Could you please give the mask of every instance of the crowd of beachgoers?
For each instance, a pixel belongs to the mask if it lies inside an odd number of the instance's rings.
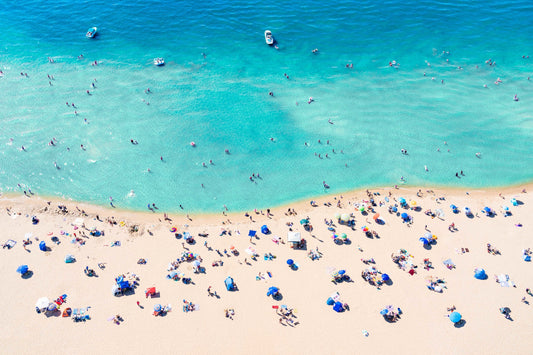
[[[22,312],[13,315],[7,306],[3,310],[16,318],[22,316],[46,327],[55,327],[67,317],[90,326],[107,324],[130,328],[133,319],[159,326],[147,317],[177,323],[190,322],[175,312],[199,314],[208,324],[222,318],[241,325],[252,308],[262,308],[258,315],[266,330],[276,326],[307,330],[323,321],[330,327],[357,325],[365,338],[380,338],[385,323],[403,329],[401,323],[426,322],[423,326],[469,332],[477,325],[479,301],[491,322],[499,322],[498,317],[530,330],[531,274],[531,242],[526,236],[529,196],[525,187],[502,193],[478,191],[446,191],[388,188],[326,197],[285,207],[216,216],[186,216],[163,213],[143,214],[69,202],[22,197],[4,196],[0,201],[3,207],[0,224],[6,230],[1,269],[11,290],[26,291],[18,300]],[[415,301],[415,297],[436,303],[422,317],[425,301]],[[475,297],[480,292],[493,292],[493,297],[481,301]],[[414,299],[406,299],[401,292],[410,292]],[[270,313],[272,322],[261,318]],[[497,331],[495,327],[484,331],[489,334]],[[388,333],[394,334],[395,328],[386,327]],[[507,293],[502,294],[495,288],[505,288]],[[497,327],[512,327],[500,322]]]

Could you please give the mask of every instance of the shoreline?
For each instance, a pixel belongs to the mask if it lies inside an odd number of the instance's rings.
[[[515,194],[517,189],[529,191],[533,191],[533,180],[529,182],[503,186],[494,186],[478,188],[439,186],[429,186],[397,185],[390,187],[381,186],[354,189],[336,193],[330,193],[323,195],[301,199],[275,206],[264,208],[265,212],[267,208],[273,211],[281,211],[294,206],[302,207],[312,201],[322,204],[339,196],[347,196],[348,198],[362,194],[366,195],[366,191],[379,192],[396,192],[415,193],[420,190],[424,193],[428,191],[438,192],[455,195],[459,193],[463,194],[470,193],[474,194],[498,192],[504,194],[511,192]],[[186,212],[185,208],[183,212],[177,211],[166,211],[157,209],[152,212],[144,210],[140,210],[117,207],[113,208],[105,205],[54,196],[40,195],[27,196],[22,193],[12,192],[0,192],[0,204],[2,207],[7,200],[12,200],[18,204],[24,201],[30,202],[40,201],[45,203],[49,201],[56,203],[85,206],[86,209],[91,210],[97,209],[111,213],[122,215],[127,214],[131,214],[139,216],[160,216],[166,214],[178,217],[194,216],[195,218],[208,219],[219,217],[225,218],[234,217],[247,213],[254,213],[256,209],[233,211],[229,210],[223,215],[224,210],[217,212]]]

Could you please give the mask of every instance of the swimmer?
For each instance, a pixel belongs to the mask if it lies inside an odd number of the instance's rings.
[[[23,146],[21,146],[21,151],[26,151],[26,148]]]
[[[202,162],[202,166],[204,167],[208,167],[207,166],[205,162]]]
[[[273,97],[274,95],[272,91],[271,92],[270,90],[269,95]]]
[[[312,50],[312,53],[316,53],[314,54],[318,53],[318,49],[316,48]]]
[[[85,148],[83,144],[81,144],[80,147],[82,150],[85,150]]]
[[[425,164],[424,168],[427,173],[428,169],[426,165]]]
[[[308,105],[309,104],[314,101],[313,97],[310,97],[308,101]]]
[[[230,153],[228,149],[225,149],[225,153],[229,155]]]
[[[519,101],[519,99],[517,95],[515,93],[513,100],[515,101]]]
[[[274,139],[273,137],[272,137],[270,137],[270,141],[272,141],[273,143]]]
[[[149,89],[148,87],[145,91],[146,95],[147,94],[151,93],[150,87]]]
[[[328,123],[330,124],[334,124],[334,122],[330,119],[328,119]]]
[[[482,153],[478,152],[476,153],[475,154],[475,155],[477,158],[481,158],[481,154]]]
[[[209,162],[211,165],[215,165],[214,164],[212,160],[209,160]]]
[[[60,168],[57,163],[58,162],[54,162],[54,166],[57,167],[55,168],[59,170]]]

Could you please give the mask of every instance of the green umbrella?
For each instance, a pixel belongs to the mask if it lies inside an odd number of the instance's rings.
[[[341,234],[340,238],[341,237],[343,239],[347,239],[347,236],[345,233]]]

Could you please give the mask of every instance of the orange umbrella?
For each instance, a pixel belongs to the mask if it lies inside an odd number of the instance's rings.
[[[373,219],[376,220],[381,216],[379,215],[381,214],[377,213],[375,215],[374,213]]]

